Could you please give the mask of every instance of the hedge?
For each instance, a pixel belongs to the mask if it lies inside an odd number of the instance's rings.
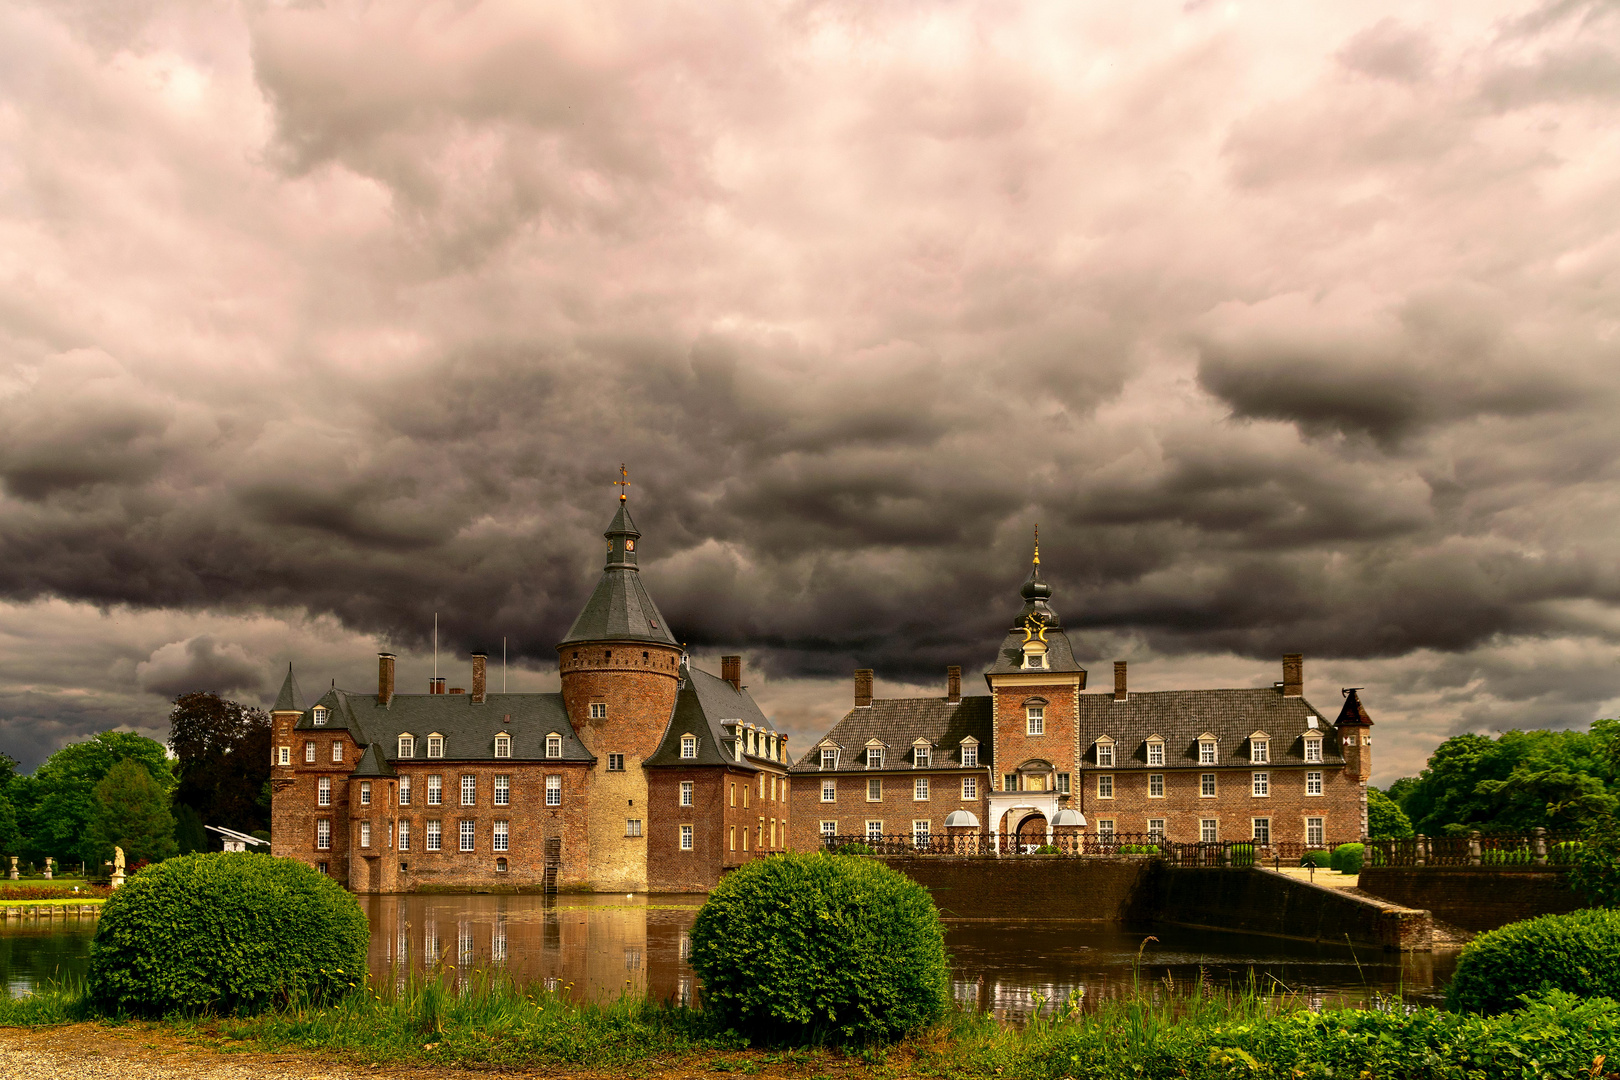
[[[1333,850],[1330,859],[1330,864],[1332,868],[1344,874],[1353,875],[1359,874],[1362,868],[1364,859],[1364,845],[1360,843],[1349,843],[1340,845]]]
[[[822,854],[787,853],[745,864],[723,877],[699,912],[691,932],[691,964],[702,980],[705,1006],[721,1022],[753,1038],[787,1042],[890,1039],[940,1019],[948,1002],[949,975],[940,918],[926,889],[877,861]]]
[[[1592,909],[1565,914],[1543,916],[1510,924],[1481,935],[1462,949],[1455,974],[1447,990],[1447,1003],[1450,1008],[1495,1013],[1517,1006],[1521,995],[1557,989],[1587,997],[1602,995],[1620,1000],[1620,910]]]
[[[151,1016],[202,1011],[250,1013],[276,1003],[326,1000],[363,981],[370,928],[353,895],[305,863],[261,853],[196,853],[163,861],[136,874],[105,903],[91,947],[88,987],[92,1001],[104,1011]]]

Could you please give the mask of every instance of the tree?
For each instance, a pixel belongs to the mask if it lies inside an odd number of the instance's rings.
[[[175,754],[178,783],[175,793],[175,806],[190,808],[203,822],[247,832],[269,827],[269,811],[258,799],[270,777],[271,731],[269,717],[263,710],[245,707],[211,692],[196,692],[177,696],[170,718],[171,730],[169,745]]]
[[[1415,835],[1412,823],[1398,805],[1383,792],[1373,786],[1368,788],[1368,826],[1370,839],[1405,839]]]
[[[177,854],[174,836],[175,820],[168,807],[168,795],[139,762],[127,759],[114,765],[92,791],[97,810],[92,832],[103,859],[111,855],[113,846],[122,847],[129,863],[141,861],[157,862]]]
[[[3,790],[0,790],[0,858],[24,855],[24,837],[17,812]]]
[[[94,865],[101,857],[101,848],[92,831],[98,812],[93,790],[116,764],[127,759],[136,762],[165,793],[173,786],[173,775],[162,745],[136,733],[109,731],[59,749],[28,777],[17,778],[5,790],[21,812],[28,849],[31,858],[70,858]]]

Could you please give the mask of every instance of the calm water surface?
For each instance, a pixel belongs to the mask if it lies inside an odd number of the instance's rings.
[[[953,991],[957,999],[1012,1018],[1029,1014],[1034,994],[1058,1003],[1078,988],[1091,1000],[1128,993],[1140,982],[1184,986],[1200,979],[1215,985],[1242,986],[1252,977],[1262,986],[1294,992],[1314,1002],[1363,1000],[1373,993],[1403,992],[1409,1000],[1437,1003],[1455,965],[1456,952],[1401,955],[1242,936],[1163,929],[1143,930],[1055,923],[957,922],[948,924],[947,945],[953,959]],[[364,897],[360,902],[372,925],[369,966],[377,983],[398,982],[408,972],[437,967],[460,974],[500,965],[521,983],[540,983],[577,999],[613,997],[626,990],[669,1000],[694,1002],[700,989],[688,962],[689,932],[702,898],[690,896],[561,897],[471,895]],[[94,921],[11,924],[0,930],[0,985],[15,995],[55,979],[83,977]]]

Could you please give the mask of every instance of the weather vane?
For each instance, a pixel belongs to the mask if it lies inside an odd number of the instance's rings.
[[[625,464],[621,463],[620,472],[620,479],[614,481],[614,485],[621,487],[620,497],[621,503],[627,500],[627,489],[630,484]]]
[[[1040,562],[1039,555],[1039,541],[1038,522],[1034,528],[1034,548],[1033,565],[1039,566]]]

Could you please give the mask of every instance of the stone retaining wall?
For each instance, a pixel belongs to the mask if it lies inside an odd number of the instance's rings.
[[[1586,906],[1568,884],[1566,872],[1541,868],[1508,869],[1496,867],[1451,866],[1447,867],[1424,867],[1362,868],[1357,889],[1396,904],[1427,909],[1437,919],[1471,932],[1482,932],[1530,917],[1574,911]]]
[[[1388,951],[1428,951],[1432,948],[1433,922],[1430,913],[1386,901],[1372,900],[1258,867],[1244,869],[1167,867],[1160,876],[1152,907],[1154,920],[1173,926],[1252,934],[1297,940],[1376,947]]]

